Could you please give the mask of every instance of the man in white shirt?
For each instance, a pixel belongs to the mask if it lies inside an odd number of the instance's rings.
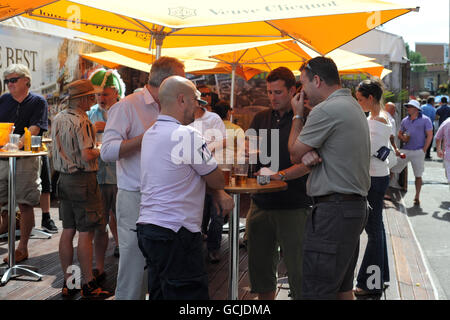
[[[205,142],[200,132],[187,125],[194,120],[194,114],[199,102],[207,103],[200,99],[200,93],[192,82],[182,77],[172,76],[162,82],[159,93],[161,112],[155,123],[145,134],[142,141],[141,200],[140,213],[137,225],[139,246],[147,261],[149,296],[150,300],[168,299],[185,300],[208,299],[208,277],[203,264],[201,226],[206,186],[214,190],[224,191],[224,178]],[[226,213],[234,207],[231,199],[221,212]]]
[[[117,281],[115,296],[116,300],[131,300],[144,299],[146,291],[146,281],[144,272],[145,260],[138,246],[136,234],[136,222],[139,214],[140,194],[140,174],[141,144],[144,133],[156,120],[160,110],[158,97],[159,87],[163,80],[172,75],[184,76],[184,64],[174,58],[168,57],[161,57],[152,64],[148,82],[143,90],[132,94],[123,99],[110,108],[108,112],[108,121],[105,128],[101,153],[102,160],[106,162],[116,161],[117,167],[117,183],[118,189],[116,211],[120,253]]]
[[[206,140],[207,145],[213,154],[216,149],[223,150],[223,140],[226,136],[226,128],[224,123],[218,114],[208,111],[205,105],[195,110],[195,120],[189,125],[191,126],[199,131]],[[206,194],[205,199],[202,232],[207,235],[207,240],[208,258],[211,263],[216,263],[220,261],[220,257],[219,252],[221,244],[224,220],[223,216],[215,209],[211,195]],[[218,154],[221,157],[216,159],[221,165],[223,162],[221,150]],[[203,87],[201,92],[202,96],[204,95],[205,87]]]

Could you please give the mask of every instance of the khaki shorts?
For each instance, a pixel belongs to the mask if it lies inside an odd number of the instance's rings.
[[[60,201],[59,210],[60,220],[62,220],[64,229],[75,229],[80,232],[86,232],[93,231],[97,228],[105,224],[101,195],[99,187],[97,183],[95,172],[78,172],[80,173],[68,174],[60,173],[56,188],[58,198]]]
[[[403,171],[403,169],[407,166],[408,162],[412,162],[411,163],[415,177],[422,177],[424,170],[425,152],[421,149],[416,150],[412,150],[400,149],[399,151],[406,155],[405,159],[397,158],[397,164],[390,170],[395,173],[399,173]]]
[[[15,187],[16,199],[16,204],[24,204],[32,206],[38,205],[40,201],[40,182],[41,184],[40,175],[40,157],[28,157],[26,158],[17,158],[16,163],[16,183]],[[9,161],[1,160],[0,163],[0,203],[4,204],[8,202],[8,185],[9,165]]]

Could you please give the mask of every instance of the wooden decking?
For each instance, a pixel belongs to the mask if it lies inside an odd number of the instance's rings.
[[[385,222],[388,244],[391,280],[390,285],[382,299],[392,300],[429,299],[435,299],[432,286],[427,272],[402,206],[396,201],[394,202],[386,202]],[[51,239],[30,239],[29,246],[29,258],[23,263],[38,267],[43,279],[37,282],[19,278],[10,281],[4,286],[0,287],[0,300],[62,300],[61,292],[63,277],[59,261],[58,245],[61,232],[53,235]],[[209,277],[209,288],[210,298],[214,300],[226,300],[228,296],[228,257],[229,253],[228,236],[224,234],[222,242],[221,255],[222,259],[218,264],[205,263]],[[239,300],[256,300],[256,295],[251,293],[249,288],[248,267],[248,259],[246,251],[243,247],[240,251],[239,276]],[[105,269],[107,273],[106,288],[114,291],[118,259],[113,256],[114,243],[111,236],[106,256]],[[279,266],[277,300],[289,300],[288,294],[289,290],[284,266],[281,262]],[[1,259],[7,255],[7,244],[6,239],[0,239],[0,255]],[[51,208],[51,216],[61,231],[61,223],[58,218],[58,210],[55,206]],[[364,252],[366,241],[365,232],[361,237],[360,261]],[[40,227],[41,215],[41,209],[35,208],[36,225]],[[240,217],[244,216],[249,203],[244,198],[241,209],[244,214]],[[398,200],[401,194],[394,194],[394,198]],[[78,264],[75,254],[74,263]],[[73,299],[80,299],[79,294]],[[76,247],[76,237],[74,243]]]

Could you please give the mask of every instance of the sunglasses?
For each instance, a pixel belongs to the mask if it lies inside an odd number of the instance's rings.
[[[315,73],[309,63],[309,61],[304,67],[304,69],[308,69],[311,73],[315,74]]]
[[[15,83],[20,79],[24,77],[22,76],[18,77],[14,77],[9,79],[4,79],[4,83],[7,85],[9,83]]]

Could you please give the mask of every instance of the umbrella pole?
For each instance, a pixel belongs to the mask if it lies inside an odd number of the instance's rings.
[[[161,56],[161,50],[164,38],[165,38],[165,35],[163,34],[158,34],[155,36],[156,52],[156,59],[159,59]]]
[[[231,110],[235,109],[234,108],[235,83],[235,76],[236,68],[236,64],[232,64],[231,82],[231,87],[230,104]],[[232,123],[232,116],[231,114],[230,120]]]

